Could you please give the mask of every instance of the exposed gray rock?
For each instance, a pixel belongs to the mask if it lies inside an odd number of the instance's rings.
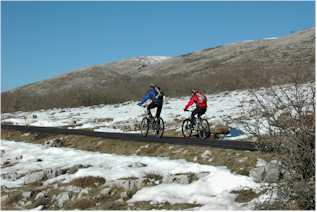
[[[24,178],[24,184],[28,184],[36,182],[41,181],[44,179],[45,175],[43,171],[38,171],[40,172],[35,172],[29,175],[26,175]]]
[[[23,205],[26,207],[32,205],[32,201],[28,201]]]
[[[43,170],[44,174],[47,178],[48,179],[50,179],[66,173],[66,170],[64,170],[60,168],[50,168]]]
[[[42,205],[40,205],[36,207],[30,210],[40,210],[44,209],[44,206]]]
[[[7,172],[9,173],[5,173],[1,174],[1,178],[3,179],[10,180],[14,181],[12,180],[16,180],[22,176],[23,175],[16,172]]]
[[[25,176],[24,179],[24,184],[35,183],[33,182],[41,181],[45,179],[49,179],[54,178],[58,176],[66,173],[66,170],[64,170],[60,168],[49,168],[41,171],[35,172]]]
[[[56,197],[57,205],[59,208],[62,208],[67,201],[70,200],[70,196],[69,192],[63,192],[61,193]]]
[[[124,131],[135,131],[139,130],[140,126],[139,128],[139,122],[136,120],[131,120],[127,121],[120,121],[113,123],[112,122],[112,127],[115,129],[120,129]]]
[[[266,174],[264,178],[264,181],[269,183],[273,183],[278,181],[280,177],[281,172],[280,171],[280,166],[278,162],[279,161],[274,160],[267,164],[266,168],[265,166]]]
[[[127,166],[129,167],[136,168],[145,167],[148,165],[140,162],[135,162]]]
[[[2,158],[5,153],[5,150],[1,149],[0,152],[0,157]]]
[[[185,184],[189,184],[194,181],[199,179],[199,178],[196,174],[192,173],[178,173],[180,174],[168,175],[163,177],[162,183],[170,184],[173,183]]]
[[[128,190],[138,190],[146,185],[143,178],[128,178],[126,179],[119,179],[115,181],[114,180],[114,184],[118,186],[123,188],[123,189],[127,191]]]
[[[0,165],[1,163],[1,168],[4,168],[12,166],[18,163],[23,157],[23,155],[20,155],[14,158],[8,158],[2,159]]]
[[[82,188],[75,186],[71,186],[73,185],[69,186],[68,186],[64,188],[65,191],[70,192],[77,193],[81,192]]]
[[[200,178],[202,178],[210,174],[210,172],[206,171],[202,172],[197,173],[197,177]]]
[[[43,192],[38,193],[35,198],[34,201],[34,205],[37,206],[44,206],[40,209],[46,209],[49,203],[49,199],[48,194],[46,191],[41,191]]]
[[[67,174],[73,174],[79,170],[77,169],[88,168],[92,166],[90,165],[85,165],[79,164],[74,166],[73,166],[69,168],[68,168],[65,170]]]
[[[111,187],[106,187],[102,189],[99,193],[102,195],[108,195],[110,193],[111,189]]]
[[[274,183],[278,181],[280,179],[281,171],[279,162],[275,160],[273,160],[268,163],[266,161],[262,160],[258,160],[257,167],[251,170],[250,172],[250,176],[253,177],[256,182],[261,182]]]
[[[82,198],[84,195],[89,193],[89,188],[85,188],[81,190],[78,195],[78,199]]]
[[[251,170],[250,169],[249,175],[254,178],[255,182],[263,182],[265,175],[265,167],[263,166],[259,167],[257,167]]]
[[[177,175],[179,176],[173,175],[166,175],[168,176],[164,176],[162,181],[164,182],[162,183],[169,184],[176,183],[185,184],[189,184],[189,180],[187,175]]]
[[[59,138],[55,138],[55,139],[50,140],[46,142],[45,141],[45,146],[50,147],[62,147],[64,144],[63,140]]]
[[[25,203],[26,202],[22,199],[20,200],[16,203],[16,207],[20,208],[24,208],[23,207]]]
[[[22,193],[22,197],[25,199],[29,199],[31,197],[32,193],[33,192],[27,191],[29,192],[24,192]]]
[[[237,163],[243,163],[248,160],[248,157],[241,157],[243,158],[238,158],[234,161]]]
[[[43,191],[40,192],[35,196],[34,200],[37,200],[48,196],[47,192]]]
[[[128,198],[128,195],[126,191],[124,193],[123,191],[120,195],[120,197],[123,201],[124,200]]]
[[[212,155],[210,151],[209,150],[205,150],[203,154],[201,155],[202,159],[206,160],[210,158],[211,158]]]

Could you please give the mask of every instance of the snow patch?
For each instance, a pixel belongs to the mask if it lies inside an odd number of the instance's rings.
[[[262,39],[264,40],[274,40],[279,38],[277,37],[268,37],[266,38]]]
[[[85,165],[76,172],[72,174],[68,173],[47,180],[44,184],[48,184],[56,182],[62,182],[66,183],[78,177],[93,176],[97,176],[105,178],[107,182],[131,177],[140,178],[145,176],[150,173],[155,173],[163,177],[166,176],[181,173],[206,173],[197,180],[189,184],[166,183],[150,187],[146,187],[138,191],[129,202],[145,201],[179,203],[195,203],[203,205],[200,209],[204,210],[219,209],[250,209],[251,205],[245,204],[239,204],[234,201],[235,195],[230,191],[246,188],[257,189],[260,185],[255,183],[251,177],[243,176],[231,173],[226,167],[218,167],[189,162],[185,160],[171,160],[167,158],[157,157],[133,156],[124,156],[112,154],[104,154],[96,152],[90,152],[66,148],[59,148],[47,147],[43,145],[1,140],[1,147],[5,152],[3,158],[15,158],[21,155],[23,156],[17,163],[10,167],[2,168],[1,182],[3,186],[10,187],[18,187],[23,186],[25,178],[36,171],[46,169],[63,168],[72,167],[76,165]],[[12,173],[14,172],[20,173],[22,177],[18,179],[4,179],[3,176],[7,173]],[[135,166],[135,164],[142,164],[142,166]],[[41,161],[36,161],[37,158],[41,158]]]
[[[138,57],[132,58],[127,61],[135,61],[143,63],[141,64],[149,65],[159,63],[168,59],[170,59],[173,57],[161,56],[140,56]]]
[[[42,110],[30,112],[26,112],[6,113],[2,114],[2,123],[9,123],[17,125],[25,125],[51,127],[66,127],[76,129],[83,129],[87,128],[102,132],[120,132],[139,133],[137,126],[139,125],[142,119],[146,114],[146,110],[138,106],[136,101],[129,101],[120,104],[106,105],[97,105],[85,107],[69,108],[56,108],[48,110]],[[240,119],[243,115],[243,111],[249,109],[255,101],[253,96],[246,90],[237,90],[233,91],[226,91],[214,94],[207,95],[208,103],[208,109],[206,113],[203,117],[208,119],[210,124],[216,124],[220,122],[225,122],[230,127],[245,131]],[[163,108],[161,115],[165,122],[165,126],[166,130],[172,130],[181,131],[181,121],[190,116],[190,113],[184,113],[182,109],[191,96],[184,97],[174,98],[165,97]],[[249,136],[245,134],[237,137],[224,138],[230,140],[245,139]],[[258,88],[255,92],[264,94],[268,89],[265,88]],[[267,123],[264,119],[261,123],[263,129],[267,128]],[[311,84],[302,84],[302,88],[305,89]],[[248,123],[254,123],[252,116]],[[273,100],[269,99],[264,100],[268,103]],[[37,118],[28,118],[28,120],[24,117],[33,117]],[[284,85],[285,89],[290,85]],[[267,132],[264,129],[262,134]],[[152,109],[154,114],[156,109]]]

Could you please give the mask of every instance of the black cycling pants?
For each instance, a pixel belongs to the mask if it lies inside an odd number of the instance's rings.
[[[157,104],[153,102],[147,107],[148,113],[151,117],[152,115],[150,110],[157,107],[156,114],[156,116],[154,117],[159,118],[161,113],[163,104],[161,103],[162,104]]]
[[[195,107],[197,108],[193,111],[192,110],[191,119],[192,123],[195,123],[195,115],[199,115],[197,116],[199,117],[204,114],[205,114],[206,110],[206,108],[204,109],[199,107]]]

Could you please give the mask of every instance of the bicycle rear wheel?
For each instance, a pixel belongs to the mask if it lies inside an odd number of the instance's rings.
[[[202,119],[201,122],[201,127],[199,135],[201,139],[202,138],[205,139],[209,137],[211,133],[210,131],[210,127],[208,121],[206,119]]]
[[[144,117],[141,122],[140,128],[141,130],[141,136],[142,134],[145,138],[148,134],[149,130],[149,124],[150,120],[146,117]]]
[[[189,119],[185,119],[182,124],[182,133],[185,138],[191,137],[192,133],[192,131],[191,120]]]

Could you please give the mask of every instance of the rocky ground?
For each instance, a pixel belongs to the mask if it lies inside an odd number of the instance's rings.
[[[145,187],[149,187],[156,185],[172,183],[185,184],[191,184],[207,174],[203,172],[199,173],[179,173],[162,176],[153,173],[140,178],[129,177],[116,180],[107,180],[101,177],[88,176],[76,178],[67,183],[63,183],[59,182],[47,184],[47,180],[67,173],[76,173],[78,169],[89,168],[81,164],[72,167],[55,169],[40,169],[28,174],[24,181],[24,186],[16,188],[1,187],[1,207],[6,210],[19,209],[80,209],[125,210],[129,209],[136,210],[164,209],[173,210],[192,209],[202,206],[198,204],[184,202],[172,204],[167,202],[163,202],[157,203],[149,201],[128,202],[136,192]],[[18,141],[22,141],[30,143],[43,144],[48,146],[73,148],[84,150],[123,155],[134,155],[167,157],[171,159],[184,159],[187,161],[203,164],[218,166],[226,166],[233,172],[241,175],[252,176],[256,182],[273,182],[277,180],[280,174],[278,168],[277,158],[272,158],[272,155],[255,152],[217,149],[206,147],[196,147],[176,145],[139,143],[82,136],[38,134],[39,133],[24,133],[12,130],[2,130],[2,139]],[[248,189],[244,190],[231,191],[235,195],[235,202],[246,204],[253,200],[262,194],[261,191]],[[1,168],[12,166],[19,161],[19,158],[1,161]],[[3,179],[10,178],[19,178],[15,172],[8,175],[0,177]],[[132,165],[136,167],[141,167],[146,165],[141,163],[133,163]],[[5,153],[1,152],[1,157]]]

